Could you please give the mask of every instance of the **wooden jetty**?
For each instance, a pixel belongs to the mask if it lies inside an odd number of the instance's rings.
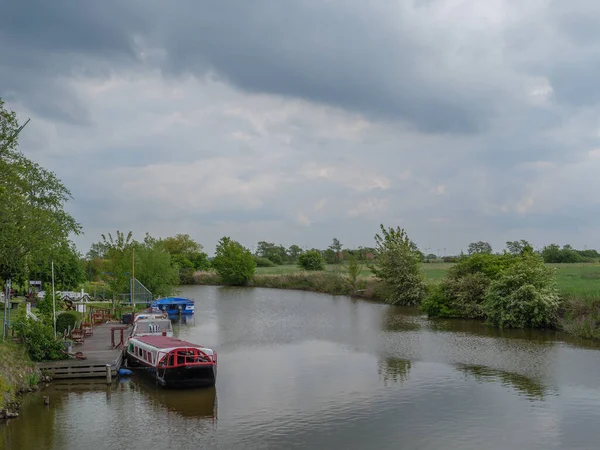
[[[93,326],[92,335],[86,336],[83,343],[73,347],[73,352],[81,352],[86,359],[73,359],[36,363],[37,368],[46,371],[54,379],[101,378],[107,378],[107,365],[110,366],[110,374],[114,379],[123,362],[123,349],[120,344],[121,338],[121,330],[123,330],[124,340],[129,334],[132,327],[113,323],[106,323]]]

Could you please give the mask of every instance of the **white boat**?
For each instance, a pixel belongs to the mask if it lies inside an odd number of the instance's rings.
[[[132,337],[137,336],[152,336],[150,335],[173,337],[173,331],[172,324],[167,314],[163,314],[141,313],[136,316],[131,334]]]
[[[211,349],[201,345],[162,335],[139,335],[130,337],[127,345],[126,356],[129,367],[147,367],[149,371],[162,386],[179,388],[194,387],[203,387],[214,386],[216,382],[217,366],[217,353]]]

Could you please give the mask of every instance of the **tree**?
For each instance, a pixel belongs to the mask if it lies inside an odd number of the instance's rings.
[[[84,263],[81,259],[81,256],[76,247],[71,241],[61,241],[54,246],[42,261],[32,262],[29,267],[35,275],[37,279],[47,283],[51,281],[52,266],[52,262],[54,263],[55,283],[56,290],[73,290],[78,288],[79,284],[85,281],[86,275],[84,271]]]
[[[517,241],[506,241],[506,247],[509,253],[515,255],[520,255],[526,252],[532,252],[533,248],[528,241],[521,239],[523,240]]]
[[[221,278],[227,283],[235,285],[246,285],[251,280],[255,273],[256,265],[253,256],[250,251],[237,242],[232,240],[228,237],[222,237],[217,245],[214,259],[212,261],[212,265]]]
[[[353,291],[355,291],[357,287],[358,278],[362,269],[362,265],[358,262],[358,258],[354,255],[350,255],[348,258],[348,262],[347,269],[348,275],[347,279]]]
[[[405,230],[399,227],[386,229],[383,225],[380,225],[382,235],[376,234],[375,237],[377,257],[375,265],[370,266],[374,275],[381,280],[386,288],[385,300],[391,304],[412,305],[420,304],[427,291],[427,287],[424,276],[419,267],[420,256],[416,244],[410,240]]]
[[[156,296],[165,296],[173,294],[173,286],[178,282],[178,266],[172,261],[170,253],[163,249],[161,241],[154,238],[147,234],[143,242],[134,241],[132,231],[126,235],[118,230],[114,239],[109,232],[108,238],[102,234],[102,243],[107,249],[104,264],[103,278],[114,293],[121,294],[129,293],[131,289],[131,279],[133,266],[135,262],[135,278]]]
[[[202,246],[191,238],[188,234],[177,234],[176,236],[166,238],[158,242],[157,245],[162,245],[162,248],[170,254],[173,262],[178,266],[179,274],[179,280],[181,284],[190,284],[193,280],[193,275],[196,270],[207,270],[210,266],[208,259],[208,255],[202,251]]]
[[[325,261],[319,250],[313,249],[308,251],[301,254],[298,259],[298,267],[304,270],[313,271],[321,271],[325,270]]]
[[[264,258],[268,259],[274,263],[278,265],[283,264],[287,257],[286,249],[281,245],[276,245],[276,244],[264,241],[259,241],[257,245],[256,256],[260,258]]]
[[[4,109],[4,102],[0,98],[0,278],[24,277],[28,269],[28,263],[41,260],[59,242],[67,242],[70,234],[79,234],[82,228],[64,208],[67,201],[71,199],[71,193],[53,173],[27,158],[17,150],[19,127],[15,112]]]
[[[332,244],[327,248],[333,253],[333,263],[338,264],[341,262],[342,250],[342,245],[338,239],[337,238],[333,238]]]
[[[492,246],[487,242],[481,241],[477,241],[479,242],[474,242],[469,244],[468,249],[468,253],[469,255],[478,254],[491,254],[493,251]]]
[[[299,246],[294,244],[289,247],[286,252],[290,260],[293,262],[297,261],[298,257],[303,253],[303,250]]]

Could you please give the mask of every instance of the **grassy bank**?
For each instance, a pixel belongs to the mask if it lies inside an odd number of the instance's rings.
[[[19,404],[18,399],[20,394],[30,390],[36,388],[41,379],[41,375],[34,365],[31,361],[24,346],[7,342],[5,343],[0,343],[0,377],[0,420],[10,415],[18,410]]]

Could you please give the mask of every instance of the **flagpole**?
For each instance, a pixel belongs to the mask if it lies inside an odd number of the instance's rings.
[[[51,264],[52,270],[52,288],[53,308],[53,321],[54,333],[56,337],[56,313],[55,296],[54,275],[54,265],[52,260]]]
[[[132,300],[132,319],[134,318],[135,314],[135,301],[134,297],[135,289],[135,247],[132,247],[132,292],[131,296]]]

